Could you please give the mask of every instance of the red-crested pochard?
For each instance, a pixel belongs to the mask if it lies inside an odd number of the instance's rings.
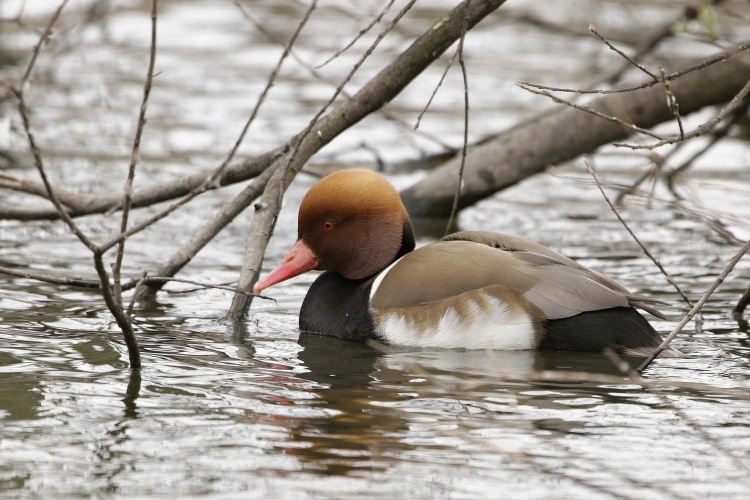
[[[415,250],[413,227],[397,191],[381,175],[364,169],[338,171],[323,178],[308,191],[299,208],[297,241],[277,267],[253,287],[256,294],[273,285],[313,269],[324,270],[310,288],[301,307],[299,325],[303,331],[353,339],[373,338],[388,344],[448,348],[520,350],[533,349],[600,351],[607,346],[626,354],[647,354],[661,343],[661,337],[634,306],[663,318],[650,304],[660,301],[633,295],[615,281],[541,245],[514,236],[478,231],[458,232]]]

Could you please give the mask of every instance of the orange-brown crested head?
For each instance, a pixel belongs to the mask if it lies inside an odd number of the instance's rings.
[[[257,294],[273,285],[313,269],[333,270],[349,279],[360,279],[372,276],[384,269],[398,257],[414,249],[415,243],[411,222],[396,190],[380,175],[369,170],[354,169],[336,172],[322,179],[308,191],[301,204],[298,217],[298,240],[273,271],[255,284],[253,292]]]
[[[324,177],[308,191],[301,204],[298,217],[298,239],[308,247],[317,260],[319,269],[336,271],[348,279],[359,279],[371,276],[388,266],[397,256],[414,249],[414,238],[411,223],[398,193],[386,179],[374,172],[362,169],[351,169],[337,172]]]

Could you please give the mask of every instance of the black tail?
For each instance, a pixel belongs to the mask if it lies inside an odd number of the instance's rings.
[[[632,307],[620,307],[608,309],[586,312],[567,318],[547,321],[546,334],[538,349],[543,350],[576,351],[590,351],[599,352],[608,347],[622,354],[646,355],[661,344],[662,338],[645,318]],[[670,354],[678,354],[678,351],[671,350]]]

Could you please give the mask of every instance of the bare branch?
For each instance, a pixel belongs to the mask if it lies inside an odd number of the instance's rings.
[[[610,200],[603,188],[596,174],[588,161],[584,159],[584,163],[595,182],[604,199],[612,211],[634,240],[642,250],[652,261],[659,269],[665,277],[668,282],[672,285],[689,306],[693,306],[692,302],[682,290],[662,265],[635,234],[631,229],[627,223],[621,216],[616,208]]]
[[[504,188],[541,171],[552,165],[575,158],[581,154],[589,153],[599,146],[628,137],[633,131],[632,127],[568,107],[553,112],[546,110],[485,141],[470,148],[466,161],[464,181],[459,207],[464,208]],[[706,106],[725,103],[731,100],[747,85],[750,72],[747,56],[743,54],[718,65],[710,64],[702,70],[691,72],[671,83],[672,91],[679,97],[681,114],[691,113]],[[659,88],[644,88],[632,93],[599,96],[588,103],[589,107],[607,116],[615,117],[644,129],[675,118],[664,102],[664,91]],[[460,167],[459,158],[453,158],[432,171],[416,183],[401,191],[401,198],[412,216],[449,216],[455,194],[453,180]],[[702,67],[705,63],[699,63],[693,67]]]
[[[261,195],[273,173],[273,169],[267,169],[248,186],[241,191],[231,202],[223,207],[202,227],[195,232],[192,238],[175,253],[156,273],[161,276],[172,277],[191,261],[195,255],[238,215],[244,211],[253,201]],[[148,290],[153,293],[162,287],[165,281],[151,281]]]
[[[664,80],[665,72],[664,68],[660,66],[659,70],[662,77],[664,83],[667,100],[668,105],[677,123],[679,128],[680,134],[679,133],[680,140],[684,141],[685,138],[684,133],[684,128],[679,110],[679,105],[675,96],[671,90],[671,85],[669,80],[665,79]]]
[[[281,194],[304,164],[312,155],[342,132],[389,101],[460,37],[464,22],[464,17],[468,15],[468,27],[472,27],[487,15],[503,4],[505,0],[488,0],[482,2],[462,3],[430,28],[407,49],[366,84],[352,97],[322,117],[327,108],[339,94],[339,90],[311,121],[307,128],[301,134],[291,154],[285,155],[276,162],[285,169]],[[257,274],[267,242],[262,239],[255,244],[259,251],[254,251],[252,259],[246,255],[238,286],[242,289],[249,289],[257,279]],[[244,297],[236,295],[227,317],[234,322],[244,316],[249,303]],[[269,233],[275,218],[258,216],[258,226],[254,217],[251,233],[263,235]],[[374,48],[374,44],[355,65],[340,87],[344,86]],[[414,2],[412,0],[392,22],[393,27]],[[273,178],[266,189],[276,189]],[[265,209],[265,194],[260,206]],[[380,43],[381,35],[373,44]]]
[[[668,346],[671,341],[680,333],[682,329],[702,308],[711,295],[723,282],[726,277],[730,274],[734,267],[750,249],[750,240],[747,240],[737,253],[733,256],[719,275],[703,294],[700,299],[682,319],[657,349],[638,367],[637,372],[642,373]]]
[[[268,167],[274,159],[278,158],[287,147],[283,145],[275,149],[257,156],[228,166],[221,172],[214,168],[161,183],[132,192],[132,208],[138,208],[190,195],[194,196],[219,187],[244,181],[256,176]],[[116,192],[100,195],[91,195],[78,193],[58,188],[54,191],[62,204],[69,208],[69,216],[74,217],[99,213],[106,213],[121,209],[122,192]],[[0,211],[0,219],[35,220],[55,219],[61,217],[55,209],[32,209],[9,207],[3,207]],[[18,191],[50,199],[43,183],[17,178],[6,174],[0,176],[0,187],[7,187]]]
[[[19,270],[19,269],[0,266],[0,273],[21,278],[29,279],[52,284],[65,285],[84,288],[95,289],[100,288],[101,284],[99,281],[74,278],[63,278],[26,270]]]
[[[330,57],[322,63],[315,67],[316,69],[320,69],[352,47],[359,39],[367,33],[377,24],[381,21],[384,16],[388,13],[395,2],[395,0],[391,0],[388,4],[365,28],[361,29],[357,35],[345,46],[341,49],[337,51]]]
[[[155,283],[159,282],[160,283],[174,282],[190,284],[203,289],[218,289],[243,294],[248,296],[255,297],[276,302],[272,297],[254,293],[234,287],[218,284],[213,284],[191,280],[171,277],[159,276],[145,276],[143,282],[147,284]]]
[[[465,16],[457,51],[463,79],[464,93],[464,124],[463,143],[460,168],[459,169],[458,180],[452,210],[446,228],[445,235],[450,233],[454,219],[458,211],[458,205],[463,183],[463,176],[468,149],[469,115],[469,98],[468,77],[465,63],[463,55],[465,38],[468,27],[468,20]],[[467,0],[467,14],[470,6],[470,0]]]
[[[73,232],[90,250],[94,251],[98,248],[79,228],[68,214],[65,208],[56,197],[54,190],[47,176],[40,150],[31,129],[28,111],[25,100],[24,89],[30,76],[42,45],[49,35],[67,1],[63,1],[52,17],[34,50],[20,85],[12,90],[18,101],[18,110],[23,122],[23,126],[34,160],[35,167],[39,173],[49,198],[60,216]]]
[[[686,134],[682,133],[676,136],[668,137],[656,143],[648,145],[636,145],[625,143],[613,143],[614,146],[626,147],[632,149],[653,149],[663,145],[670,144],[702,135],[709,131],[717,125],[728,115],[741,105],[750,92],[750,81],[749,81],[732,100],[725,106],[710,120],[699,126],[691,132]]]
[[[660,81],[659,80],[658,76],[651,72],[641,64],[636,61],[632,59],[602,36],[599,33],[597,29],[594,25],[590,25],[589,30],[592,33],[611,49],[625,59],[631,64],[652,78],[656,82]]]
[[[158,0],[153,0],[151,11],[151,41],[149,61],[146,80],[144,84],[143,96],[140,108],[136,131],[133,142],[127,179],[124,188],[124,193],[122,203],[122,212],[120,228],[120,233],[126,233],[128,226],[128,219],[132,201],[132,191],[136,168],[139,161],[141,140],[146,121],[146,112],[153,83],[157,44],[157,10]],[[113,292],[116,300],[121,303],[122,299],[121,278],[121,270],[125,247],[125,237],[118,242],[116,256],[113,270],[114,288]],[[130,316],[131,306],[128,311],[128,319]]]
[[[708,143],[693,154],[679,165],[668,172],[666,176],[671,189],[674,195],[674,192],[671,185],[675,178],[686,170],[699,158],[707,152],[729,133],[733,126],[743,119],[750,107],[750,99],[745,99],[742,105],[732,111],[730,119],[724,122],[725,124],[723,127],[712,130]],[[670,154],[676,149],[677,148],[673,148]],[[678,146],[685,143],[681,142]]]
[[[523,81],[517,82],[527,87],[531,87],[543,90],[582,94],[608,94],[625,93],[648,88],[661,83],[661,80],[655,81],[650,80],[638,85],[629,87],[623,87],[616,89],[579,89],[549,86]],[[750,49],[750,42],[745,42],[728,51],[723,52],[701,62],[678,70],[663,77],[663,81],[674,81],[687,74],[695,71],[699,71],[718,63],[726,62],[730,58],[739,53]]]
[[[94,251],[94,265],[101,281],[101,285],[100,289],[106,304],[108,308],[114,317],[123,334],[128,351],[130,366],[131,370],[138,371],[142,368],[139,346],[131,322],[122,307],[114,295],[112,287],[109,284],[109,276],[104,265],[102,252]]]
[[[53,26],[57,23],[58,19],[68,0],[62,0],[39,39],[32,52],[32,56],[29,62],[22,78],[18,85],[18,89],[23,90],[27,84],[39,54],[43,45],[51,35]]]
[[[564,104],[574,109],[588,113],[611,122],[616,123],[632,131],[653,137],[657,139],[662,139],[664,137],[648,129],[640,127],[632,123],[615,116],[609,115],[601,112],[585,104],[579,104],[556,97],[545,90],[539,90],[524,83],[519,82],[520,87],[532,93],[544,96],[550,98],[554,102],[560,104]]]

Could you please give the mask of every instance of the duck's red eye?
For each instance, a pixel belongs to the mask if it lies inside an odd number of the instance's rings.
[[[329,221],[325,221],[322,226],[322,228],[323,230],[328,232],[334,229],[335,225],[333,222]]]

